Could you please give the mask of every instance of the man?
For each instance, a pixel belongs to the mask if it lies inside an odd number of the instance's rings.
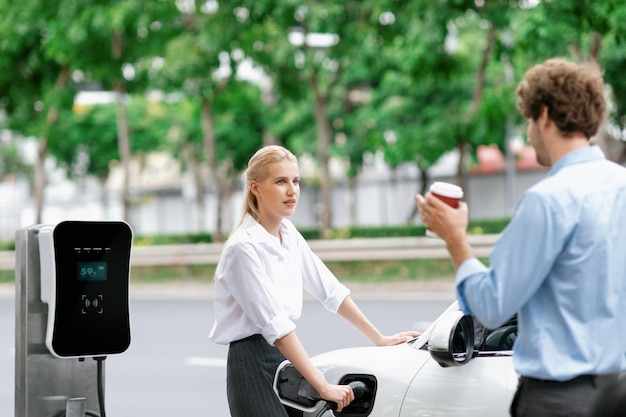
[[[617,374],[626,370],[626,169],[606,159],[598,146],[590,146],[590,138],[596,134],[606,115],[605,89],[600,70],[593,64],[575,64],[559,57],[530,68],[517,88],[518,108],[527,121],[527,139],[535,150],[538,162],[551,168],[546,178],[526,191],[518,203],[512,218],[493,249],[488,268],[475,258],[467,239],[468,207],[464,202],[455,210],[429,193],[415,196],[423,222],[445,241],[456,270],[457,296],[464,311],[472,314],[487,327],[496,327],[518,313],[518,337],[514,346],[514,362],[520,381],[510,410],[513,417],[588,416],[593,395],[601,388],[617,380]]]

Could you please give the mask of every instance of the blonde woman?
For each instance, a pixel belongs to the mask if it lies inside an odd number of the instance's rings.
[[[340,314],[376,345],[392,345],[406,342],[420,333],[410,331],[390,336],[383,336],[358,308],[351,298],[348,290],[311,250],[303,237],[287,218],[293,214],[298,203],[300,176],[296,157],[284,147],[272,145],[261,148],[253,155],[244,174],[244,205],[238,225],[225,244],[215,275],[215,321],[209,338],[216,343],[229,345],[227,364],[227,395],[232,417],[272,417],[298,415],[296,411],[283,407],[273,389],[273,379],[277,367],[286,357],[320,394],[322,398],[336,403],[339,412],[355,398],[349,386],[330,384],[312,363],[297,336],[295,322],[301,315],[304,289],[316,298],[329,310]]]

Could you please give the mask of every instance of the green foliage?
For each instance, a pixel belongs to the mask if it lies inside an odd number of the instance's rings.
[[[344,282],[375,283],[410,281],[429,281],[439,279],[450,279],[454,274],[453,264],[447,259],[417,259],[415,260],[399,260],[387,261],[381,260],[373,261],[325,262],[330,270],[336,275],[339,280]],[[192,281],[204,282],[208,284],[212,281],[215,271],[215,265],[192,265],[188,266],[132,267],[131,272],[131,283],[187,282]],[[8,273],[6,282],[13,278]],[[0,272],[0,283],[3,278]]]
[[[0,140],[0,182],[6,178],[17,176],[21,176],[32,180],[32,171],[29,167],[24,159],[23,155],[19,152],[17,144],[15,141],[6,141]]]
[[[20,133],[26,137],[40,137],[48,128],[51,109],[71,103],[72,92],[67,86],[60,82],[67,73],[63,64],[50,58],[43,53],[43,44],[46,34],[43,29],[46,23],[53,15],[52,8],[46,8],[41,2],[33,0],[18,4],[2,0],[0,6],[3,11],[0,15],[0,105],[8,114],[7,127]]]
[[[15,272],[13,271],[0,271],[0,283],[10,283],[15,281]]]
[[[411,224],[396,226],[362,227],[348,227],[334,230],[323,238],[334,239],[367,238],[400,237],[411,237],[424,236],[425,232],[425,228],[423,225]],[[211,236],[207,233],[192,233],[194,234],[135,236],[134,244],[143,246],[144,245],[180,244],[189,243],[211,243]],[[511,219],[507,218],[501,219],[481,219],[471,220],[468,227],[468,233],[473,234],[496,234],[501,233]],[[320,239],[320,233],[319,229],[299,228],[300,233],[308,240]]]
[[[405,237],[425,236],[425,227],[420,224],[405,224],[407,225],[395,226],[367,227],[351,227],[335,229],[323,238],[338,239],[361,238]],[[469,234],[496,234],[501,233],[511,219],[507,218],[500,219],[480,219],[470,220],[468,231]],[[300,231],[306,239],[320,239],[320,234],[318,229],[299,228]]]
[[[192,233],[194,234],[174,235],[167,235],[161,234],[145,236],[139,235],[135,236],[133,240],[133,244],[140,246],[162,245],[181,244],[208,243],[212,243],[212,236],[208,233]]]
[[[45,0],[0,1],[0,110],[8,115],[4,125],[26,137],[48,140],[48,152],[72,175],[93,175],[106,180],[111,162],[119,159],[117,109],[112,105],[76,110],[72,99],[81,88],[119,89],[130,93],[127,105],[132,154],[138,159],[152,150],[166,150],[179,159],[184,168],[211,160],[207,137],[215,133],[216,171],[234,181],[253,152],[268,138],[284,144],[295,152],[316,155],[320,166],[328,154],[349,162],[348,176],[356,177],[366,154],[381,152],[392,169],[406,163],[416,164],[423,175],[446,152],[466,142],[472,152],[480,145],[495,144],[503,150],[509,121],[519,125],[523,122],[515,110],[515,83],[529,66],[553,56],[596,60],[602,65],[614,105],[610,120],[617,127],[610,132],[621,140],[626,122],[626,26],[626,3],[618,0],[550,0],[529,8],[528,2],[452,0],[434,2],[429,0],[400,1],[396,0],[333,1],[257,0],[208,2],[59,0],[53,8]],[[1,143],[0,174],[28,172],[11,147]],[[289,41],[296,34],[336,34],[333,44],[323,46]],[[260,82],[243,79],[236,69],[249,65],[261,71]],[[161,102],[146,101],[147,90],[163,92]],[[483,51],[488,51],[486,65],[481,67]],[[330,144],[320,143],[320,138],[330,138]]]
[[[118,109],[116,104],[75,106],[69,110],[65,109],[61,112],[56,126],[49,138],[50,154],[55,157],[59,165],[66,167],[70,176],[92,175],[104,181],[108,176],[112,161],[119,161],[117,121],[116,117]],[[131,98],[127,106],[131,135],[133,139],[131,143],[133,153],[138,154],[151,152],[161,149],[170,129],[172,119],[168,113],[171,109],[166,103],[151,101],[137,95]]]
[[[424,236],[425,230],[423,225],[408,224],[400,226],[366,227],[353,227],[337,229],[324,238],[333,239],[368,238],[401,237],[411,237]],[[199,233],[175,234],[134,235],[133,244],[139,246],[185,244],[205,244],[212,243],[212,237],[210,233],[203,232]],[[499,234],[506,226],[510,219],[505,218],[501,219],[481,219],[469,221],[468,233],[473,234]],[[319,229],[298,228],[306,240],[320,239]],[[14,242],[0,242],[0,250],[15,250]]]
[[[451,279],[454,275],[454,268],[449,259],[415,259],[413,260],[389,260],[363,261],[325,262],[330,269],[341,281],[364,283],[403,282],[410,281],[429,281],[437,279]]]
[[[0,250],[7,251],[15,250],[15,242],[11,241],[0,241]]]
[[[611,86],[616,107],[611,116],[612,122],[623,129],[626,124],[626,86],[623,75],[623,70],[626,64],[626,38],[625,34],[626,4],[618,0],[593,1],[589,0],[553,0],[548,2],[542,1],[535,8],[523,10],[517,13],[513,22],[515,49],[515,67],[519,75],[529,66],[554,56],[562,56],[575,60],[596,60],[604,70],[606,83]],[[617,135],[617,139],[624,140],[623,135]]]
[[[228,174],[230,178],[236,178],[245,168],[249,159],[256,150],[262,146],[265,123],[265,115],[260,96],[261,92],[257,86],[246,82],[233,82],[230,87],[217,96],[214,103],[215,119],[215,131],[217,139],[217,153],[219,161],[229,161],[231,168]]]

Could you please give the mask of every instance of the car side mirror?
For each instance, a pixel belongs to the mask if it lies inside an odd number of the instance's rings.
[[[474,328],[472,316],[465,314],[461,311],[457,310],[448,312],[441,317],[435,325],[429,339],[428,348],[432,357],[443,367],[458,366],[467,362],[472,358],[474,342]]]

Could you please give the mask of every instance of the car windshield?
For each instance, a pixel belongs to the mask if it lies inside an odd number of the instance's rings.
[[[515,315],[501,326],[495,329],[488,329],[480,323],[474,318],[474,349],[481,352],[509,351],[513,349],[513,345],[517,336],[517,315]]]

